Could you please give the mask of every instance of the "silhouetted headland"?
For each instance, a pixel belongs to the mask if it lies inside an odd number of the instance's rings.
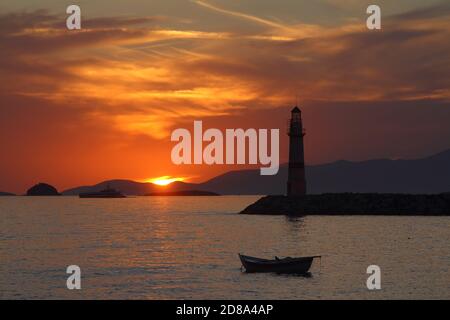
[[[146,196],[219,196],[221,195],[213,192],[206,191],[192,190],[182,190],[184,191],[180,191],[156,192],[146,194]]]
[[[283,196],[265,196],[249,206],[239,213],[244,214],[281,215],[299,216],[312,215],[379,215],[422,216],[450,216],[450,193],[434,194],[430,195],[402,194],[351,193],[335,194],[306,195],[293,197]]]
[[[0,196],[15,196],[15,194],[7,192],[1,192],[0,190]]]
[[[60,194],[55,187],[45,183],[39,183],[28,189],[26,195],[29,196],[59,196]]]

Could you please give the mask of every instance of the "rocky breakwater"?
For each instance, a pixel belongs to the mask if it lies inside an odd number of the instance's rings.
[[[296,197],[278,196],[265,196],[249,206],[239,213],[244,214],[281,215],[292,215],[296,216],[311,215],[395,215],[412,216],[416,215],[427,216],[450,216],[450,193],[434,194],[385,194],[343,193],[341,194],[328,194],[308,195]]]

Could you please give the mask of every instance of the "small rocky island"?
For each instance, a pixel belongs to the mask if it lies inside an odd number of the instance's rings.
[[[26,195],[29,196],[59,196],[60,194],[55,187],[45,183],[39,183],[28,189]]]
[[[450,193],[434,194],[425,195],[419,194],[373,194],[344,193],[340,194],[325,194],[294,196],[265,196],[249,206],[239,213],[244,214],[281,215],[299,216],[312,215],[385,215],[416,216],[450,216]]]

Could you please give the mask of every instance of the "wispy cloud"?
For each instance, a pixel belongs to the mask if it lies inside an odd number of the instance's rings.
[[[182,115],[186,119],[230,114],[262,105],[275,107],[291,101],[292,97],[300,93],[303,99],[334,101],[449,99],[448,65],[450,24],[447,18],[448,11],[429,9],[386,19],[384,32],[368,32],[362,25],[346,24],[336,28],[310,25],[286,25],[254,16],[220,8],[203,1],[198,0],[194,3],[210,10],[267,26],[267,30],[254,33],[180,29],[164,27],[164,17],[106,17],[88,20],[86,29],[79,32],[69,32],[57,24],[59,17],[42,11],[20,14],[21,19],[17,22],[18,14],[5,14],[0,16],[0,25],[9,26],[0,30],[0,46],[5,57],[0,63],[0,77],[11,79],[2,87],[1,92],[28,96],[73,106],[75,101],[90,101],[91,109],[82,109],[86,116],[109,122],[120,130],[144,134],[156,138],[165,138]],[[411,19],[426,17],[428,23],[411,24]]]
[[[224,9],[217,6],[211,4],[205,1],[197,0],[193,0],[191,1],[201,6],[211,10],[231,16],[232,16],[263,25],[271,27],[285,30],[292,31],[290,27],[270,20],[261,18],[256,16],[235,11]]]

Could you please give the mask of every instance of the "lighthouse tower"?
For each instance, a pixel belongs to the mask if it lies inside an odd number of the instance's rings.
[[[288,170],[287,193],[288,196],[300,196],[306,194],[305,166],[304,163],[304,152],[303,137],[305,134],[302,123],[300,108],[296,107],[291,110],[291,118],[289,121],[288,131],[289,141],[289,163]]]

